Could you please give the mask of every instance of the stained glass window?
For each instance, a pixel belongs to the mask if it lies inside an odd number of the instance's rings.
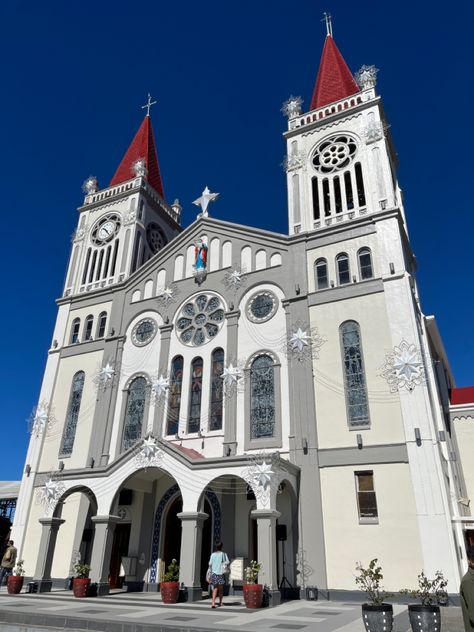
[[[147,383],[145,377],[136,377],[129,386],[128,393],[123,434],[122,447],[122,451],[126,450],[136,443],[136,441],[141,438],[145,407]]]
[[[367,392],[359,325],[354,321],[349,321],[342,324],[340,329],[344,375],[345,390],[348,420],[350,426],[354,426],[365,425],[369,423],[369,413]]]
[[[274,370],[273,359],[267,355],[261,355],[255,359],[252,363],[250,371],[250,418],[251,438],[254,439],[266,437],[273,437],[275,425],[275,397]]]
[[[85,376],[84,372],[80,371],[74,375],[71,388],[65,423],[60,451],[60,455],[69,455],[72,453],[75,437],[82,396],[84,384]]]
[[[213,351],[211,361],[211,386],[210,409],[210,415],[209,430],[218,430],[222,429],[223,415],[223,381],[222,376],[224,369],[224,351],[221,349],[217,349]]]
[[[183,375],[183,356],[177,356],[172,361],[168,399],[167,433],[169,435],[174,435],[178,432],[179,426],[179,419],[181,399]]]
[[[188,433],[196,433],[200,430],[201,412],[202,389],[203,367],[203,362],[202,358],[198,357],[193,359],[191,366],[191,375],[190,394],[188,426]]]

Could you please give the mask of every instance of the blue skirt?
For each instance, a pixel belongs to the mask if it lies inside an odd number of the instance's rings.
[[[214,587],[225,584],[225,580],[224,575],[214,574],[216,573],[211,573],[210,584],[212,584]]]

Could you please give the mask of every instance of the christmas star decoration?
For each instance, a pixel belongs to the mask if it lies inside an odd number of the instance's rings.
[[[292,334],[289,340],[289,342],[293,350],[302,353],[305,347],[309,346],[311,341],[311,336],[307,332],[302,330],[301,327],[298,327],[297,331]]]
[[[159,448],[154,438],[150,436],[144,439],[142,444],[141,453],[145,458],[150,459],[156,455]]]
[[[207,186],[206,186],[200,197],[193,201],[194,205],[201,207],[201,216],[206,217],[208,216],[208,207],[210,203],[215,201],[218,197],[220,193],[212,193]]]
[[[424,381],[424,367],[419,349],[414,345],[402,340],[400,344],[394,347],[393,352],[386,355],[385,363],[382,367],[381,375],[385,378],[390,387],[391,392],[395,392],[403,388],[411,392],[418,385]]]
[[[263,463],[255,465],[255,469],[254,478],[260,487],[266,488],[269,483],[271,483],[272,477],[275,473],[271,468],[271,464],[270,464],[265,461]]]
[[[33,430],[39,434],[46,426],[48,422],[49,417],[47,407],[44,405],[40,404],[37,409],[34,417],[33,426]]]
[[[94,381],[99,389],[105,389],[112,384],[114,379],[116,375],[116,371],[113,364],[108,360],[107,363],[98,369]]]
[[[50,499],[54,499],[55,496],[57,491],[58,486],[56,482],[51,479],[49,479],[45,484],[44,489],[44,493],[46,498]]]
[[[151,386],[152,392],[156,398],[160,398],[161,396],[165,394],[169,387],[169,379],[161,375],[159,377],[152,380]]]
[[[220,376],[223,380],[225,386],[230,387],[236,385],[238,381],[242,376],[242,370],[236,366],[234,367],[231,362],[226,368],[225,366],[223,372]]]

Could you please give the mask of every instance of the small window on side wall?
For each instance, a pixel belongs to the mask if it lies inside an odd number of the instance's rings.
[[[358,256],[360,279],[363,280],[373,278],[373,269],[372,264],[371,253],[368,248],[363,248],[358,252]]]
[[[328,272],[327,263],[326,259],[318,259],[315,264],[316,286],[317,290],[328,288],[329,284],[328,279]]]
[[[80,319],[76,317],[73,321],[71,329],[70,344],[74,344],[79,342],[80,323]]]
[[[350,274],[349,259],[348,254],[342,253],[337,256],[336,260],[338,279],[338,284],[341,285],[350,283]]]
[[[88,315],[85,321],[84,336],[84,341],[88,341],[92,339],[93,319],[93,315]]]
[[[105,336],[107,319],[107,314],[106,312],[102,312],[99,316],[97,335],[97,338],[102,338]]]
[[[355,473],[355,479],[359,518],[359,524],[370,523],[378,523],[378,513],[375,489],[374,486],[374,478],[373,471],[360,471]]]

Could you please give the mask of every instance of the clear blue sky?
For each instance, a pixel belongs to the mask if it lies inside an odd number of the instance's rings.
[[[227,2],[207,1],[82,2],[5,0],[0,3],[0,58],[2,62],[1,132],[3,308],[0,313],[3,336],[0,379],[2,451],[0,481],[21,476],[28,438],[26,420],[36,403],[56,313],[55,298],[60,295],[84,179],[92,173],[106,186],[141,120],[147,91],[160,100],[153,110],[153,120],[166,196],[170,202],[178,196],[184,207],[184,226],[197,214],[191,203],[207,184],[222,196],[212,208],[214,216],[286,233],[287,229],[285,178],[281,165],[285,151],[282,135],[286,125],[279,108],[290,93],[302,96],[308,108],[325,35],[321,14],[325,9],[333,14],[335,40],[353,72],[365,63],[380,67],[378,89],[383,97],[400,161],[399,177],[404,193],[411,240],[419,263],[419,282],[424,312],[436,315],[458,385],[473,385],[473,313],[472,126],[473,92],[472,3],[401,2],[385,4],[369,0],[362,3],[327,0]]]

